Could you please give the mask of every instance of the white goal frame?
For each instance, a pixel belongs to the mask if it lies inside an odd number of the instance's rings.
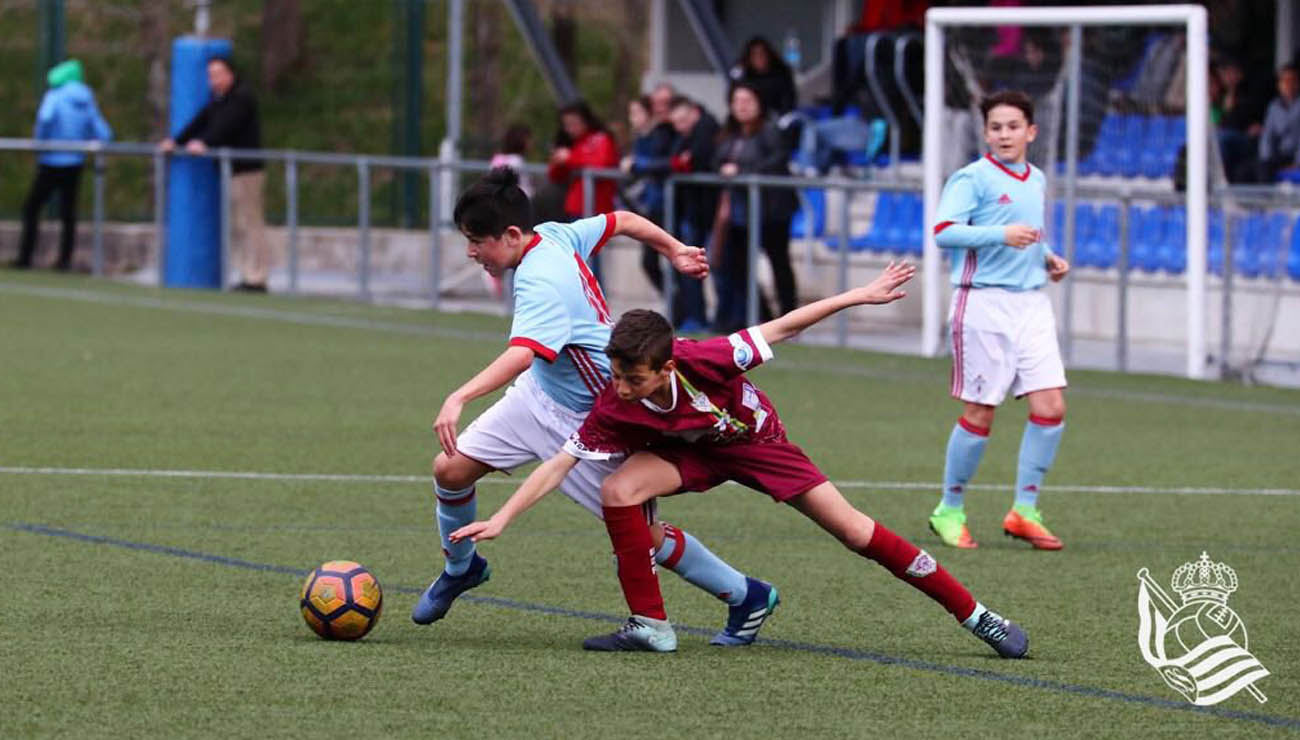
[[[1207,11],[1199,5],[1135,5],[1101,7],[937,8],[927,11],[925,33],[925,88],[923,136],[924,204],[923,302],[922,355],[937,356],[942,345],[942,297],[943,265],[932,229],[942,185],[941,161],[944,79],[944,29],[948,26],[1057,26],[1071,28],[1077,40],[1082,26],[1121,25],[1181,25],[1186,29],[1187,213],[1186,316],[1187,324],[1186,377],[1203,379],[1206,369],[1206,297],[1207,179],[1208,65]],[[1069,124],[1077,133],[1079,46],[1076,42],[1070,51]],[[1077,173],[1077,136],[1067,152],[1067,189]],[[1072,213],[1066,212],[1067,223],[1073,222]]]

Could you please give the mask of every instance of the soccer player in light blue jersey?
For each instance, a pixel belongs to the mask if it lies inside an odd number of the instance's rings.
[[[1028,416],[1019,451],[1014,504],[1003,520],[1004,534],[1027,541],[1036,549],[1059,550],[1063,544],[1044,524],[1036,502],[1045,474],[1053,463],[1064,429],[1066,379],[1055,332],[1055,319],[1049,298],[1041,289],[1048,280],[1059,281],[1069,273],[1069,262],[1054,253],[1044,238],[1045,176],[1025,159],[1027,147],[1037,134],[1032,102],[1024,92],[1003,90],[981,101],[988,154],[951,175],[943,190],[934,227],[937,246],[951,251],[953,293],[950,316],[953,363],[950,394],[965,404],[948,440],[941,501],[929,519],[930,527],[948,545],[963,548],[978,547],[967,528],[963,502],[965,488],[979,466],[998,404],[1010,393],[1027,399]]]
[[[453,219],[468,241],[467,255],[494,277],[514,268],[514,315],[507,348],[497,359],[447,397],[433,425],[443,449],[434,462],[437,521],[445,564],[443,571],[418,600],[411,615],[414,622],[427,625],[444,617],[458,596],[488,580],[490,569],[471,541],[452,542],[448,535],[476,519],[475,482],[493,470],[508,471],[529,462],[548,459],[579,427],[611,376],[605,349],[614,322],[589,262],[614,235],[625,235],[665,255],[679,272],[698,278],[706,277],[709,267],[702,249],[685,245],[648,220],[624,210],[564,224],[551,222],[533,225],[531,205],[513,170],[502,168],[493,171],[460,196]],[[654,561],[729,605],[728,623],[711,641],[719,645],[748,645],[777,602],[774,587],[736,571],[688,533],[657,520],[653,505],[643,511],[654,532]],[[560,490],[599,519],[602,515],[601,485],[620,461],[584,461],[567,474]],[[458,436],[457,425],[464,405],[513,382],[504,395]]]

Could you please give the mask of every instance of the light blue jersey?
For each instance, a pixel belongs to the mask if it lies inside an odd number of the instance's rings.
[[[1023,165],[1005,165],[989,154],[953,173],[946,183],[938,206],[935,239],[939,247],[953,250],[952,281],[953,285],[978,288],[997,287],[1017,291],[1037,289],[1047,281],[1045,261],[1051,249],[1043,239],[1045,212],[1045,176],[1039,169],[1027,163]],[[1039,230],[1041,240],[1022,249],[1012,247],[1004,243],[1004,227],[1011,224],[1023,224]]]
[[[542,390],[563,407],[584,413],[590,410],[595,398],[608,382],[610,375],[609,361],[604,352],[614,322],[598,282],[586,263],[605,245],[614,232],[617,217],[610,213],[565,224],[550,222],[536,225],[534,238],[525,248],[514,277],[515,309],[509,345],[527,347],[537,353],[531,369]]]

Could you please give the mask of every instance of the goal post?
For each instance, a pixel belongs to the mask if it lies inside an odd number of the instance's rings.
[[[932,230],[945,173],[942,169],[945,49],[945,29],[949,27],[986,26],[1051,26],[1071,29],[1075,41],[1069,49],[1067,123],[1070,132],[1065,165],[1065,230],[1056,247],[1068,257],[1074,257],[1074,187],[1078,163],[1077,128],[1081,46],[1077,29],[1087,26],[1145,25],[1181,27],[1186,33],[1186,226],[1186,377],[1203,378],[1206,370],[1206,302],[1208,163],[1207,147],[1209,111],[1207,13],[1204,7],[1193,5],[1136,5],[1097,7],[932,8],[926,13],[924,115],[922,136],[924,217],[922,355],[937,356],[942,349],[942,307],[944,273],[942,258]],[[1068,299],[1064,313],[1068,323],[1070,312]]]

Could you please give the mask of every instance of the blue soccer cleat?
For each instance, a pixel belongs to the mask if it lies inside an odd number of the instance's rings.
[[[412,610],[411,619],[417,624],[426,625],[441,619],[446,615],[455,599],[465,592],[489,580],[490,576],[490,567],[484,558],[475,553],[466,572],[458,576],[453,576],[443,572],[424,592]]]
[[[1028,649],[1028,638],[1023,629],[1009,620],[990,610],[986,610],[980,617],[972,632],[989,645],[1003,658],[1017,659],[1025,656]]]
[[[615,632],[586,639],[583,643],[583,650],[612,652],[621,651],[661,652],[672,652],[676,650],[677,644],[676,634],[668,621],[633,615]]]
[[[727,625],[709,641],[711,645],[726,646],[742,646],[752,644],[757,636],[758,631],[780,602],[777,590],[772,585],[747,576],[747,596],[741,604],[730,607]]]

